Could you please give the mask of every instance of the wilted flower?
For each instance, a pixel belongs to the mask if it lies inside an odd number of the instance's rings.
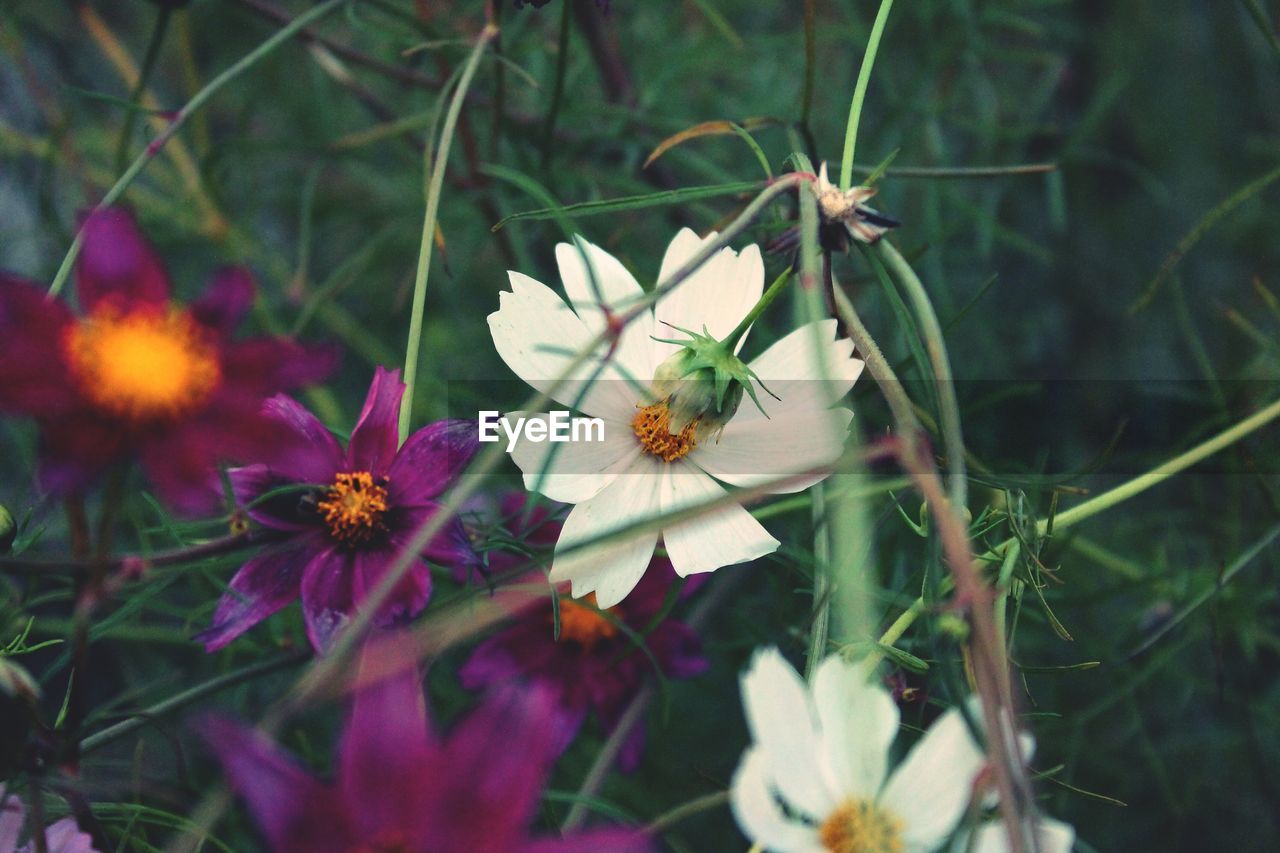
[[[449,419],[432,423],[412,434],[398,450],[397,420],[405,387],[398,372],[378,368],[345,453],[331,433],[309,412],[289,397],[280,394],[265,403],[266,414],[288,428],[296,438],[296,445],[270,462],[233,469],[228,473],[238,501],[253,519],[281,535],[278,544],[243,564],[217,607],[211,628],[198,637],[214,652],[300,595],[309,639],[322,652],[400,556],[411,539],[441,509],[435,499],[451,485],[478,448],[475,422]],[[378,622],[386,624],[416,616],[426,606],[433,585],[428,565],[416,559],[381,609]],[[427,558],[450,567],[479,564],[463,525],[455,517],[420,552]]]
[[[199,726],[274,851],[431,853],[580,853],[644,851],[649,845],[642,835],[620,830],[591,831],[562,840],[533,840],[527,834],[553,754],[551,706],[545,695],[492,694],[444,740],[430,730],[418,674],[411,668],[357,692],[336,756],[333,782],[318,781],[261,734],[223,718],[208,718]]]
[[[955,829],[971,799],[975,780],[986,761],[957,709],[946,711],[930,728],[891,774],[887,772],[889,749],[898,729],[899,713],[889,693],[880,686],[869,684],[860,668],[832,655],[820,664],[808,686],[774,648],[757,652],[742,679],[744,709],[752,739],[731,782],[731,808],[743,833],[766,850],[780,852],[930,851],[938,848]]]
[[[6,351],[0,366],[0,409],[32,415],[39,422],[41,438],[41,482],[57,493],[79,490],[110,463],[136,454],[158,492],[177,509],[194,512],[208,508],[216,495],[207,488],[213,466],[219,459],[239,459],[279,444],[285,433],[260,411],[264,397],[322,379],[332,369],[332,354],[308,350],[283,339],[232,340],[232,333],[252,304],[254,284],[246,270],[228,267],[215,274],[205,295],[187,307],[172,302],[167,274],[130,214],[118,208],[92,213],[83,225],[83,246],[76,269],[76,286],[82,315],[76,316],[61,302],[50,300],[34,284],[0,274],[0,332]]]
[[[19,847],[18,843],[26,817],[26,806],[17,795],[7,795],[4,783],[0,783],[0,852],[5,853],[34,853],[38,848],[33,839]],[[90,836],[80,831],[74,819],[66,816],[45,828],[44,849],[49,853],[97,853]]]
[[[556,634],[557,616],[551,602],[523,610],[513,624],[479,644],[459,671],[464,688],[481,689],[520,679],[554,698],[557,711],[557,750],[565,749],[577,734],[589,713],[594,713],[606,731],[614,727],[626,706],[656,666],[665,678],[688,678],[706,671],[708,663],[701,653],[701,642],[691,628],[670,616],[652,624],[666,602],[672,584],[678,582],[668,560],[658,556],[627,600],[606,611],[598,610],[591,595],[581,604],[563,595],[558,599],[558,638]],[[561,525],[540,513],[529,516],[529,527],[510,531],[523,544],[554,543]],[[619,757],[619,767],[628,771],[638,764],[644,741],[644,729],[638,726]],[[503,500],[504,517],[522,518],[523,495]],[[500,558],[490,551],[490,571],[519,558]],[[692,593],[702,578],[694,578],[682,589],[682,597]]]
[[[810,186],[817,199],[820,218],[820,237],[825,249],[836,251],[847,251],[850,239],[866,243],[875,243],[890,229],[897,227],[900,223],[868,206],[864,203],[877,194],[875,187],[856,186],[843,191],[829,181],[825,161],[820,167],[817,179]]]
[[[777,493],[798,491],[822,480],[840,454],[852,412],[832,406],[849,390],[862,368],[848,340],[837,339],[835,320],[797,328],[748,365],[778,399],[764,398],[764,409],[744,404],[712,435],[700,434],[695,421],[673,431],[671,404],[648,387],[665,361],[686,349],[660,339],[660,327],[692,330],[725,341],[762,296],[764,269],[758,249],[750,245],[740,255],[725,248],[627,326],[612,347],[604,347],[554,391],[556,401],[603,420],[603,442],[515,443],[511,456],[524,472],[526,486],[559,501],[575,504],[558,543],[550,580],[571,582],[575,598],[594,591],[599,607],[608,608],[623,600],[642,576],[656,546],[659,530],[650,528],[586,548],[577,545],[658,515],[699,506],[726,495],[718,480],[739,487],[757,486]],[[500,309],[488,318],[497,351],[510,368],[533,387],[549,392],[573,358],[622,312],[644,299],[638,282],[614,257],[581,239],[576,246],[560,244],[555,252],[569,304],[544,285],[520,273],[510,272],[511,292],[500,293]],[[778,543],[740,504],[727,502],[694,518],[667,525],[660,531],[676,573],[685,576],[755,559],[776,550]],[[674,238],[663,261],[659,281],[667,280],[706,244],[687,228]]]

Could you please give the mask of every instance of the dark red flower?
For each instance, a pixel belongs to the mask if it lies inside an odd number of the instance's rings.
[[[237,499],[251,518],[281,535],[279,543],[242,565],[219,604],[211,628],[198,637],[214,652],[300,595],[309,638],[318,652],[324,649],[404,551],[406,544],[441,509],[434,499],[447,489],[476,452],[479,439],[475,421],[445,420],[426,425],[398,447],[398,418],[404,387],[397,372],[378,368],[346,451],[312,414],[288,397],[280,394],[265,403],[265,411],[295,437],[292,447],[269,463],[233,469],[228,473]],[[425,607],[433,587],[429,567],[417,559],[382,608],[378,622],[388,624],[414,617]],[[451,519],[421,552],[426,558],[451,567],[475,567],[479,562],[460,520]]]
[[[337,753],[333,783],[318,781],[261,734],[223,718],[207,718],[199,726],[274,851],[317,853],[349,853],[353,851],[457,853],[638,853],[651,848],[643,835],[626,830],[594,830],[561,840],[534,840],[527,834],[552,757],[549,700],[540,694],[493,693],[443,741],[431,731],[418,673],[410,669],[358,691]]]
[[[635,589],[624,601],[602,613],[596,608],[594,594],[575,601],[564,590],[558,601],[559,638],[555,636],[555,615],[551,602],[525,609],[514,623],[479,644],[459,671],[463,686],[469,689],[487,688],[519,679],[549,693],[557,704],[557,746],[562,751],[574,739],[588,715],[594,712],[605,729],[613,729],[629,701],[657,667],[664,678],[679,679],[701,674],[709,667],[701,652],[701,642],[693,629],[670,616],[653,625],[678,579],[668,559],[656,555]],[[523,495],[513,495],[503,500],[502,508],[514,537],[530,550],[549,549],[558,538],[561,525],[544,508],[525,514]],[[628,771],[638,764],[644,741],[644,728],[638,726],[619,757],[619,767]],[[508,552],[494,552],[490,556],[489,572],[496,576],[525,560]],[[687,597],[706,580],[706,574],[687,579],[680,596]]]
[[[256,288],[247,270],[229,267],[216,273],[204,295],[187,307],[172,302],[168,275],[128,211],[108,208],[90,215],[83,225],[83,246],[75,271],[79,316],[61,302],[48,300],[35,284],[0,274],[0,334],[5,352],[0,367],[0,409],[35,417],[41,429],[41,485],[57,494],[81,490],[109,464],[136,455],[161,497],[182,512],[198,512],[212,507],[218,494],[209,488],[211,470],[218,461],[244,458],[280,444],[288,435],[261,412],[262,401],[271,394],[317,381],[332,371],[333,353],[307,349],[284,339],[232,340],[232,332],[249,309]]]

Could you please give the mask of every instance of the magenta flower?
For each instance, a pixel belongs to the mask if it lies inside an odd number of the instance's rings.
[[[700,674],[709,668],[696,633],[687,625],[668,616],[651,627],[677,578],[668,558],[655,556],[635,589],[623,602],[603,612],[597,609],[593,593],[576,601],[564,590],[559,599],[559,639],[555,637],[552,603],[526,608],[511,625],[479,644],[459,671],[462,684],[468,689],[482,689],[518,679],[552,695],[557,707],[556,748],[562,752],[576,736],[589,713],[593,712],[605,730],[611,730],[656,664],[665,678],[680,679]],[[530,549],[551,548],[559,537],[561,522],[548,520],[546,510],[536,510],[522,524],[524,495],[513,495],[502,502],[504,517],[515,519],[512,533]],[[644,726],[638,726],[619,756],[619,767],[628,772],[638,764],[644,744]],[[522,559],[508,553],[490,552],[490,574],[514,568]],[[688,580],[680,595],[690,595],[707,577],[703,575]],[[648,655],[635,644],[638,638],[644,642]]]
[[[272,462],[232,469],[229,474],[237,500],[253,519],[280,535],[278,543],[242,565],[217,607],[211,627],[198,637],[211,653],[300,596],[308,634],[314,649],[322,652],[402,553],[407,543],[441,508],[434,500],[449,487],[479,447],[475,422],[448,419],[430,424],[410,436],[399,450],[397,422],[404,388],[398,372],[378,368],[345,453],[331,433],[307,409],[281,394],[266,402],[266,412],[294,434],[295,445]],[[385,603],[377,621],[385,625],[411,618],[425,609],[433,584],[428,564],[417,559]],[[475,566],[479,563],[463,525],[455,517],[428,544],[421,555],[447,566]]]
[[[259,733],[222,718],[207,718],[199,726],[274,851],[318,853],[419,853],[571,853],[625,853],[650,849],[646,838],[631,831],[595,830],[562,840],[533,840],[527,833],[552,756],[549,703],[539,695],[492,694],[444,740],[431,731],[418,675],[410,668],[358,692],[336,755],[333,782],[319,781]]]
[[[4,783],[0,783],[0,850],[4,853],[32,853],[37,849],[34,839],[19,847],[18,842],[26,816],[26,806],[17,795],[7,795]],[[97,853],[90,836],[80,831],[74,819],[67,816],[45,827],[45,849],[50,853]]]
[[[119,208],[92,213],[83,224],[83,246],[76,268],[76,289],[82,314],[76,315],[62,302],[49,300],[35,283],[0,274],[0,336],[5,354],[0,363],[0,409],[35,417],[41,429],[41,485],[57,493],[80,491],[109,464],[136,455],[158,492],[170,505],[187,512],[202,511],[215,504],[217,493],[209,489],[210,473],[218,460],[243,459],[286,438],[279,425],[264,417],[260,407],[266,396],[322,379],[333,367],[332,353],[305,349],[281,338],[232,341],[232,333],[252,304],[255,286],[247,270],[227,267],[214,275],[204,295],[187,307],[172,302],[168,275],[129,213]]]

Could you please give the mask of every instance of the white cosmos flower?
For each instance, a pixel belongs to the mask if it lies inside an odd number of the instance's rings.
[[[887,773],[888,752],[898,728],[899,712],[888,691],[867,681],[861,669],[833,655],[821,662],[809,687],[775,649],[758,650],[742,680],[744,706],[753,744],[745,751],[731,783],[730,804],[742,832],[764,849],[778,853],[906,853],[936,850],[955,828],[971,799],[974,781],[986,760],[956,709],[945,712],[929,729],[892,773]]]
[[[962,834],[954,848],[954,853],[1008,853],[1011,849],[1004,824],[997,820],[983,822],[973,832],[971,845],[966,834]],[[1041,853],[1070,853],[1074,844],[1076,830],[1070,825],[1048,817],[1040,817],[1036,825],[1038,847]]]
[[[621,601],[639,581],[661,536],[677,574],[685,576],[755,559],[776,550],[779,543],[740,505],[731,502],[689,520],[565,553],[566,548],[661,514],[706,503],[726,493],[718,481],[743,488],[828,466],[840,456],[852,412],[832,406],[846,394],[863,368],[848,340],[837,339],[834,319],[795,329],[748,365],[780,400],[760,392],[768,417],[747,399],[717,438],[660,433],[667,439],[661,449],[641,440],[635,425],[666,425],[666,408],[649,397],[648,387],[659,364],[682,349],[654,338],[680,338],[679,328],[726,338],[761,298],[765,273],[759,249],[751,244],[739,254],[725,248],[625,328],[611,352],[603,347],[551,396],[559,403],[604,421],[604,441],[547,442],[519,441],[511,452],[529,488],[575,506],[567,518],[553,559],[552,582],[570,581],[575,598],[594,592],[598,607],[607,608]],[[610,315],[636,305],[645,295],[639,284],[615,257],[580,238],[575,245],[558,244],[556,257],[568,304],[545,285],[517,272],[509,272],[511,292],[501,292],[499,310],[487,317],[497,351],[513,371],[537,390],[549,391],[577,353],[604,329]],[[667,280],[706,245],[693,231],[684,228],[668,246],[657,281]],[[823,473],[777,485],[775,493],[799,491],[825,478]]]

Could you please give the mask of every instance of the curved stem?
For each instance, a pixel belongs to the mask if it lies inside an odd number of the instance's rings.
[[[857,80],[848,118],[841,166],[840,189],[847,190],[852,186],[852,171],[856,141],[862,108],[870,76],[893,0],[882,0],[877,16],[874,22]]]
[[[485,49],[499,32],[495,25],[487,24],[480,34],[464,69],[446,115],[430,176],[426,198],[426,205],[415,282],[408,340],[406,350],[404,380],[406,387],[399,415],[399,435],[401,444],[407,438],[412,417],[425,308],[425,298],[438,217],[439,204],[452,141],[466,93],[473,78]]]

